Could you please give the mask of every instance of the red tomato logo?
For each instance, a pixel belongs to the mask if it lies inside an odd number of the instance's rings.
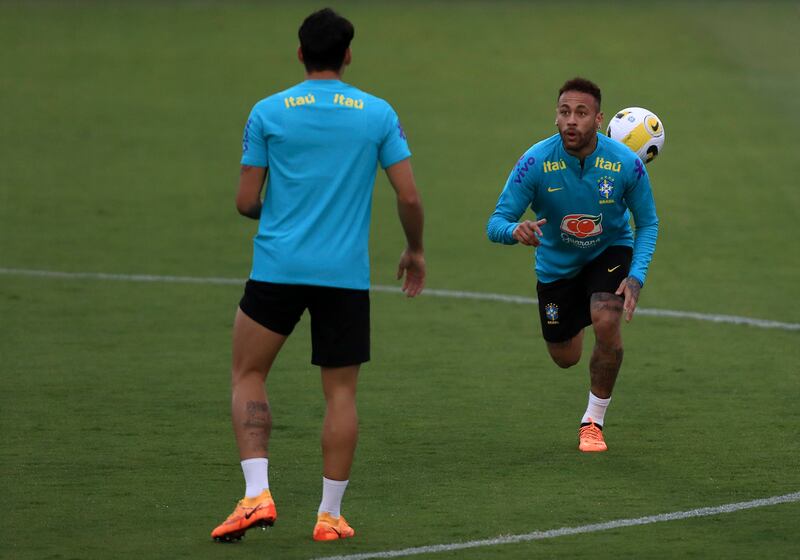
[[[571,214],[565,216],[562,220],[560,227],[561,231],[578,238],[582,239],[588,237],[596,236],[602,233],[602,214],[597,216],[581,214]]]

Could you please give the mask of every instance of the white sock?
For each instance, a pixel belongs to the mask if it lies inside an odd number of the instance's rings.
[[[580,423],[588,423],[590,418],[594,423],[599,425],[602,427],[606,410],[610,402],[611,398],[603,399],[596,397],[590,390],[587,408]]]
[[[327,512],[334,517],[339,517],[341,514],[341,502],[346,488],[348,484],[349,480],[341,481],[333,480],[323,477],[323,490],[322,499],[317,513]]]
[[[268,476],[268,458],[252,458],[252,459],[241,460],[241,464],[246,484],[245,497],[250,498],[260,495],[265,489],[269,489]]]

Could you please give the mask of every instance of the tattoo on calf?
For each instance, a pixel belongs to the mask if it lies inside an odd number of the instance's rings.
[[[608,390],[612,389],[623,359],[624,352],[622,348],[603,350],[600,346],[595,346],[595,350],[592,355],[590,362],[590,372],[593,383],[598,383],[605,386]]]
[[[247,414],[244,425],[250,428],[264,428],[270,426],[271,416],[271,411],[268,403],[264,401],[248,401],[246,405],[247,410]]]
[[[243,423],[247,445],[251,451],[260,452],[264,452],[268,451],[268,443],[271,430],[271,411],[268,403],[264,401],[247,401],[246,406],[246,417]]]

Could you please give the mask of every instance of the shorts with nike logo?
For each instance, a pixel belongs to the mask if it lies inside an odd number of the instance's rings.
[[[628,275],[632,258],[632,248],[625,246],[611,246],[583,268],[576,276],[566,279],[561,279],[548,283],[537,282],[540,320],[544,339],[549,342],[563,342],[572,338],[587,326],[591,325],[590,300],[592,294],[600,292],[615,293],[621,283]]]

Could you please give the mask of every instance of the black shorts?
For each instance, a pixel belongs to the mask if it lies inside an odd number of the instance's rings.
[[[537,282],[537,289],[541,324],[544,339],[549,342],[563,342],[572,338],[591,323],[590,300],[592,294],[600,292],[615,293],[621,283],[628,275],[632,257],[632,248],[624,246],[611,246],[587,265],[574,277],[547,283]]]
[[[290,335],[305,310],[308,309],[311,317],[312,355],[311,364],[323,367],[342,367],[364,363],[370,360],[370,310],[369,291],[319,286],[280,284],[248,280],[239,307],[249,317],[266,328],[284,336]]]

